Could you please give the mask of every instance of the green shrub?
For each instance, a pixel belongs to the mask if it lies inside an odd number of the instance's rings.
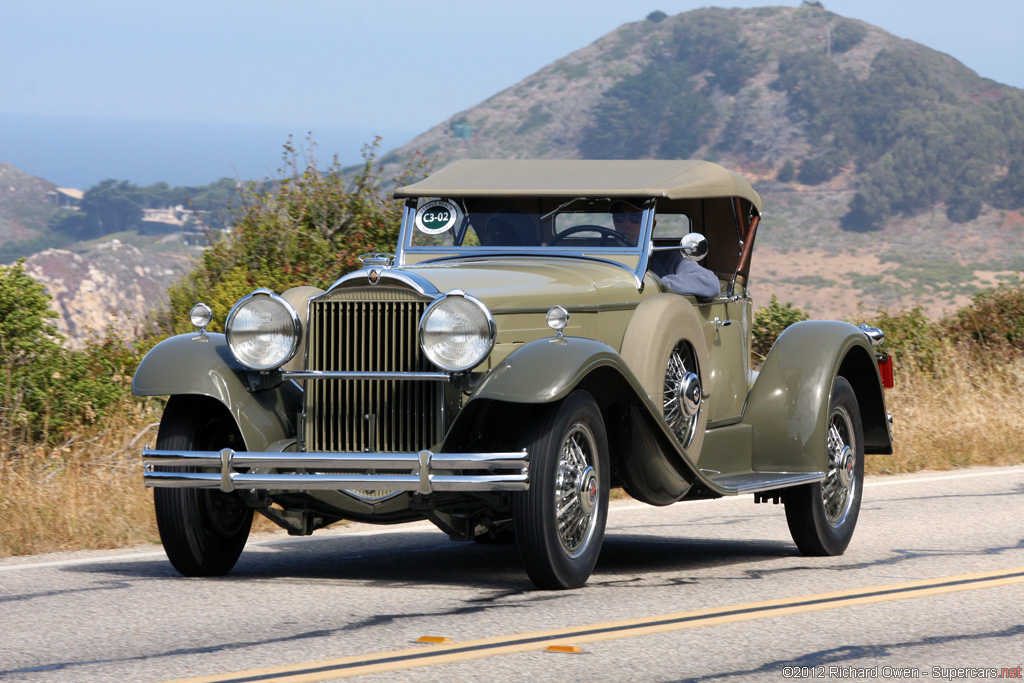
[[[754,314],[751,347],[752,353],[761,358],[765,358],[778,337],[786,328],[795,323],[807,320],[808,316],[800,309],[793,307],[792,302],[782,305],[773,293],[769,306],[758,309]]]
[[[895,369],[900,373],[923,372],[934,374],[939,370],[940,360],[942,356],[943,340],[942,329],[928,318],[919,306],[906,311],[891,312],[886,309],[879,309],[874,319],[869,324],[879,328],[885,333],[885,341],[878,351],[892,355]]]
[[[859,22],[848,19],[840,19],[832,29],[831,38],[831,49],[833,53],[840,54],[848,51],[863,41],[867,34],[867,29]]]
[[[394,250],[403,204],[386,196],[375,157],[380,138],[363,149],[364,163],[354,177],[347,179],[337,159],[325,170],[317,169],[313,143],[301,154],[290,141],[284,147],[283,168],[273,182],[262,185],[250,184],[241,190],[240,207],[234,214],[231,234],[212,245],[182,282],[169,288],[169,317],[160,322],[164,333],[192,331],[187,313],[196,302],[203,301],[213,309],[214,321],[209,330],[219,332],[233,303],[259,286],[278,292],[303,284],[326,288],[341,275],[361,266],[357,256],[363,253]],[[403,174],[392,180],[403,185],[422,172],[424,161],[411,159]]]
[[[779,182],[788,183],[794,179],[795,173],[795,166],[791,160],[787,160],[780,169],[777,174],[776,178]]]
[[[60,441],[76,425],[94,423],[103,418],[107,411],[127,397],[131,375],[140,356],[135,349],[114,336],[102,341],[89,341],[81,351],[65,349],[53,323],[58,316],[51,308],[51,299],[43,286],[26,274],[22,260],[11,266],[0,266],[0,438],[5,452],[17,451],[20,444],[39,440],[53,442]]]
[[[955,341],[965,341],[991,350],[1008,352],[1016,355],[1024,352],[1024,286],[1019,284],[1005,285],[979,293],[972,298],[972,304],[958,311],[943,322],[944,334]]]

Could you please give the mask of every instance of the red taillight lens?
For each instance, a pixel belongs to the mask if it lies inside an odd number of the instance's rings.
[[[877,361],[882,381],[883,388],[889,389],[894,387],[894,378],[892,357],[886,354],[877,356]]]

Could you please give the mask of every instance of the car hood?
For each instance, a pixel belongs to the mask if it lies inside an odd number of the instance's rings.
[[[570,309],[598,309],[612,305],[635,304],[640,298],[633,273],[618,265],[594,260],[562,258],[537,258],[493,257],[468,260],[456,260],[402,267],[402,271],[414,273],[430,282],[441,292],[460,289],[484,302],[494,314],[561,305]]]

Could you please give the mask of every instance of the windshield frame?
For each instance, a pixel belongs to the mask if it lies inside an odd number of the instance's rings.
[[[655,199],[651,198],[638,201],[642,206],[641,226],[636,246],[575,247],[549,246],[513,246],[451,245],[413,246],[412,241],[414,233],[417,202],[445,199],[458,205],[463,212],[465,204],[460,197],[418,197],[407,199],[404,204],[398,241],[396,248],[395,265],[399,267],[444,260],[501,256],[515,256],[577,258],[614,264],[632,273],[640,290],[651,253],[651,236],[655,210]],[[558,201],[556,210],[543,214],[542,218],[549,220],[562,213],[576,213],[570,210],[575,202],[596,199],[592,197],[565,197]],[[463,225],[463,235],[466,229]]]

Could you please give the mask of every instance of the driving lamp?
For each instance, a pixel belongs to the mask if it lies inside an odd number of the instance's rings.
[[[190,311],[189,315],[191,324],[196,327],[198,331],[205,332],[206,328],[212,320],[212,311],[210,307],[204,303],[197,303]]]
[[[546,324],[561,337],[570,317],[568,311],[562,306],[556,305],[548,310],[546,316]]]
[[[270,291],[261,288],[240,300],[231,310],[225,324],[225,332],[229,348],[236,359],[243,365],[251,369],[263,371],[276,369],[292,358],[297,350],[301,329],[301,323],[297,312],[286,300]]]

